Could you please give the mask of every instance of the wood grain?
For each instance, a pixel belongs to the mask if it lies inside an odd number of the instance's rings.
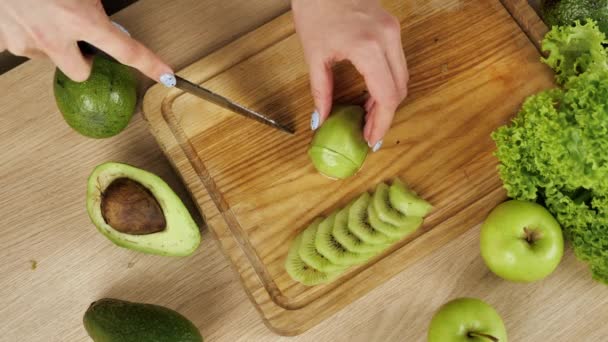
[[[223,257],[206,231],[203,235],[204,242],[198,255],[187,259],[167,259],[143,255],[116,247],[98,233],[88,218],[85,207],[86,178],[95,166],[109,160],[126,162],[158,174],[170,184],[188,204],[192,212],[197,213],[186,191],[147,129],[145,120],[137,112],[126,131],[111,139],[97,140],[84,138],[69,128],[58,111],[52,93],[52,80],[54,68],[49,61],[33,59],[0,76],[0,161],[0,260],[0,316],[0,341],[88,341],[82,325],[82,315],[91,302],[103,296],[110,295],[125,299],[154,302],[176,308],[191,316],[202,307],[211,306],[211,299],[204,296],[217,286],[241,294],[240,289]],[[173,1],[141,0],[113,16],[114,20],[124,25],[132,35],[154,50],[174,68],[180,69],[239,36],[284,13],[288,6],[284,0],[246,1],[177,0]],[[199,313],[198,323],[213,321],[221,308],[217,306]],[[234,297],[226,300],[227,305],[237,304],[244,298]],[[151,81],[141,81],[142,89],[149,85]],[[261,324],[255,316],[250,323]]]
[[[295,137],[287,136],[176,90],[168,91],[158,86],[151,88],[144,101],[144,111],[158,140],[188,186],[197,190],[191,193],[239,275],[249,296],[270,328],[280,334],[291,335],[302,333],[481,221],[489,209],[505,198],[498,178],[490,133],[516,112],[525,96],[552,85],[550,72],[538,63],[539,55],[499,2],[456,1],[440,4],[411,1],[386,1],[385,5],[402,21],[402,35],[412,74],[411,95],[399,110],[381,151],[370,156],[363,170],[355,177],[345,181],[331,181],[317,174],[305,153],[312,134],[306,127],[313,103],[308,94],[307,69],[288,14],[178,73],[278,120],[294,125],[298,133]],[[313,287],[303,286],[291,280],[283,268],[290,241],[313,219],[342,207],[363,191],[373,190],[373,185],[399,175],[437,208],[420,231],[366,265],[352,270],[332,284]],[[364,90],[363,82],[348,64],[336,68],[336,102],[360,100]],[[494,29],[481,37],[478,32],[490,25]]]
[[[505,282],[490,274],[479,255],[477,226],[414,264],[318,325],[298,337],[282,338],[267,329],[249,300],[233,267],[209,230],[203,230],[203,243],[194,256],[184,259],[161,258],[118,248],[97,233],[87,217],[84,207],[85,179],[94,166],[109,159],[128,162],[159,174],[187,201],[186,191],[158,148],[140,115],[136,116],[127,131],[115,138],[103,141],[83,139],[67,127],[56,110],[51,91],[52,66],[44,61],[30,61],[0,77],[0,161],[0,291],[0,341],[55,342],[90,341],[82,325],[82,315],[90,302],[105,296],[164,305],[178,310],[190,318],[203,333],[206,341],[320,341],[357,342],[424,341],[431,315],[441,304],[454,297],[469,296],[481,298],[493,304],[503,317],[512,342],[571,341],[604,342],[608,333],[608,308],[603,300],[608,294],[606,286],[593,282],[585,265],[577,260],[568,249],[560,266],[552,276],[541,282],[524,285]],[[283,1],[159,0],[141,0],[113,17],[177,69],[197,60],[225,42],[281,13],[287,6]],[[444,0],[430,1],[440,5]]]
[[[541,49],[541,41],[549,29],[544,23],[537,12],[540,5],[538,0],[500,0],[520,26],[523,31],[527,34],[530,39],[540,51]]]

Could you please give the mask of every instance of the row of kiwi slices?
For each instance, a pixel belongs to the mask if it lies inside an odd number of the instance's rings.
[[[371,196],[367,191],[344,208],[326,217],[320,217],[316,219],[294,239],[290,247],[285,265],[287,273],[296,281],[308,286],[330,282],[340,276],[350,267],[362,264],[366,262],[416,230],[422,225],[423,219],[431,210],[432,206],[407,187],[398,178],[390,185],[381,182]]]

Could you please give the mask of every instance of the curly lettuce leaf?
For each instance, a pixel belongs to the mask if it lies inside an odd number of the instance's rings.
[[[578,258],[589,263],[594,278],[608,284],[608,74],[606,52],[603,47],[604,39],[594,24],[578,25],[573,27],[554,28],[548,35],[549,43],[544,42],[544,46],[560,47],[553,51],[548,64],[555,67],[556,73],[563,78],[564,88],[544,91],[528,98],[510,125],[498,128],[492,136],[497,146],[496,155],[500,162],[499,173],[509,196],[517,199],[535,201],[545,205],[561,224],[565,235],[570,241]],[[595,37],[594,44],[587,42],[572,42],[581,37]],[[567,46],[577,46],[581,48],[576,54],[568,52]]]
[[[587,20],[585,24],[581,24],[580,21],[576,21],[574,26],[554,26],[547,34],[542,42],[542,49],[548,52],[549,56],[541,60],[555,71],[557,84],[564,84],[571,78],[581,74],[592,68],[604,69],[608,67],[608,55],[602,44],[608,43],[605,34],[600,31],[596,22],[592,20]]]

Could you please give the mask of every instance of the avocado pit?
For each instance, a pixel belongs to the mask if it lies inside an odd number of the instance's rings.
[[[102,216],[106,223],[119,232],[132,235],[143,235],[155,233],[165,230],[166,226],[166,221],[165,216],[160,205],[154,196],[146,187],[139,183],[128,178],[117,178],[102,192],[101,199],[101,210]]]

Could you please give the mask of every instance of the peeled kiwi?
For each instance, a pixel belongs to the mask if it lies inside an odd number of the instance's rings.
[[[369,193],[365,192],[352,204],[349,210],[348,225],[349,230],[362,241],[366,243],[375,245],[391,243],[393,239],[385,234],[371,227],[368,220],[368,208],[370,204],[370,197]]]
[[[335,214],[331,214],[327,219],[318,218],[311,223],[301,234],[302,235],[299,251],[299,256],[305,263],[322,272],[329,273],[339,272],[344,270],[345,266],[336,265],[317,251],[315,244],[315,242],[319,225],[323,222],[332,226],[335,218]]]
[[[337,265],[350,266],[362,263],[368,260],[376,254],[372,253],[359,253],[351,252],[336,240],[333,234],[334,227],[337,225],[343,226],[347,226],[348,218],[348,208],[341,210],[335,215],[333,215],[324,220],[318,227],[315,241],[315,245],[319,253],[328,259],[333,263]]]
[[[333,235],[337,242],[343,246],[349,251],[356,253],[370,253],[375,255],[388,247],[388,244],[384,245],[370,244],[363,241],[361,239],[351,232],[348,226],[348,217],[345,223],[336,222],[333,229]],[[348,213],[352,204],[344,209]]]
[[[389,201],[394,208],[403,214],[409,216],[425,217],[432,209],[432,205],[418,196],[413,190],[407,188],[405,184],[401,180],[397,178],[393,182],[389,189]]]
[[[293,279],[307,286],[312,286],[329,282],[336,278],[341,273],[327,273],[319,271],[304,262],[299,255],[299,251],[302,240],[302,234],[299,234],[293,241],[290,247],[285,264],[286,271]]]
[[[377,187],[372,199],[372,202],[375,210],[381,220],[396,226],[400,226],[407,225],[409,220],[406,215],[395,209],[390,202],[388,194],[389,190],[388,185],[384,183],[380,183]]]
[[[405,225],[400,226],[396,226],[386,222],[382,221],[378,215],[373,205],[369,205],[367,211],[368,209],[368,217],[370,225],[376,230],[382,232],[394,240],[392,241],[397,241],[403,238],[411,233],[421,226],[424,218],[420,217],[408,216],[407,219],[409,223]]]
[[[367,191],[346,207],[326,218],[317,218],[300,234],[295,238],[289,250],[285,266],[288,274],[295,280],[307,286],[311,286],[329,282],[340,276],[348,267],[364,263],[414,231],[422,225],[423,217],[432,210],[432,206],[407,187],[397,178],[390,187],[383,183],[378,185],[372,197]]]

